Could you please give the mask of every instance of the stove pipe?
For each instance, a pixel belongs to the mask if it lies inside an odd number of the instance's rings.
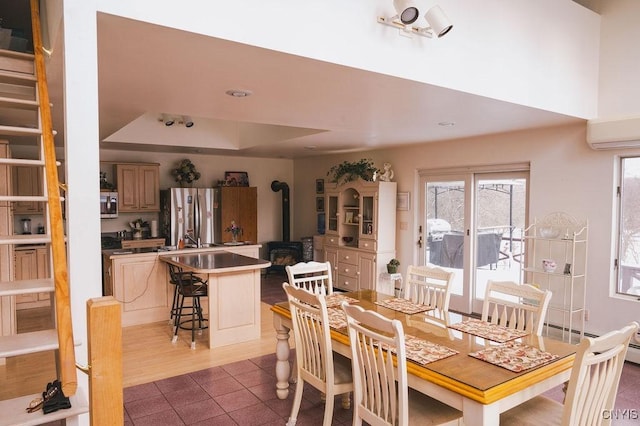
[[[271,184],[272,191],[277,192],[282,190],[282,227],[283,237],[282,241],[286,242],[290,241],[290,208],[289,191],[289,187],[287,183],[281,182],[274,180]]]

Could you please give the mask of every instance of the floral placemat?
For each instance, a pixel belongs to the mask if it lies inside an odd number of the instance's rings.
[[[350,304],[359,302],[357,301],[359,300],[342,294],[336,293],[331,294],[325,297],[327,307],[340,307],[341,303],[345,301]]]
[[[455,329],[470,334],[491,340],[499,343],[503,343],[511,340],[525,336],[530,333],[526,331],[513,329],[499,325],[475,319],[470,319],[459,323],[449,325],[450,328]]]
[[[347,326],[346,315],[342,308],[337,308],[333,307],[327,309],[329,320],[329,325],[331,328],[338,329],[346,328]]]
[[[450,348],[427,341],[408,334],[406,333],[405,338],[406,358],[419,364],[423,365],[458,354],[459,352]],[[395,347],[390,350],[395,353],[396,353]],[[386,349],[386,345],[382,347]]]
[[[469,353],[470,356],[504,368],[514,372],[521,372],[541,365],[552,361],[558,358],[559,356],[522,343],[512,342],[508,342],[503,345],[493,346],[473,353]]]
[[[386,308],[401,312],[407,314],[414,314],[435,309],[428,305],[421,304],[417,304],[409,300],[402,298],[392,298],[386,300],[380,301],[376,301],[375,304],[382,306]]]

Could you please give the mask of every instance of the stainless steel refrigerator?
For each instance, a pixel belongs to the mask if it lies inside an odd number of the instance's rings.
[[[217,197],[219,193],[212,188],[171,188],[160,192],[161,207],[160,224],[167,243],[176,246],[182,238],[186,245],[192,242],[184,238],[187,234],[205,246],[213,244],[216,239],[220,220],[217,207],[218,203]]]

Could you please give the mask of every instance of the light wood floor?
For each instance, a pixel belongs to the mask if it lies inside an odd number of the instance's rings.
[[[172,329],[168,322],[163,322],[123,328],[123,386],[128,387],[186,373],[229,363],[275,352],[276,337],[270,305],[262,303],[262,331],[260,339],[253,341],[210,350],[207,344],[207,333],[197,337],[196,350],[190,350],[190,333],[182,329],[179,333],[179,338],[176,344],[171,343]],[[0,400],[43,391],[47,383],[56,378],[54,351],[9,358],[4,365],[0,365]],[[50,317],[47,309],[32,309],[27,316],[18,314],[18,324],[19,332],[23,332],[46,327]]]

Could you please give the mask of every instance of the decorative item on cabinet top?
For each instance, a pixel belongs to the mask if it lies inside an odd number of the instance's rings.
[[[197,180],[201,177],[201,173],[197,171],[195,165],[188,159],[183,159],[176,168],[172,170],[172,174],[176,182],[181,186],[186,184],[190,184]]]
[[[248,173],[243,171],[225,171],[225,186],[233,186],[248,187],[249,185]]]
[[[359,161],[355,162],[344,161],[337,165],[331,167],[326,175],[331,177],[330,182],[335,183],[339,185],[353,181],[359,178],[368,181],[373,181],[375,176],[379,171],[379,169],[375,167],[371,159],[360,159]]]

